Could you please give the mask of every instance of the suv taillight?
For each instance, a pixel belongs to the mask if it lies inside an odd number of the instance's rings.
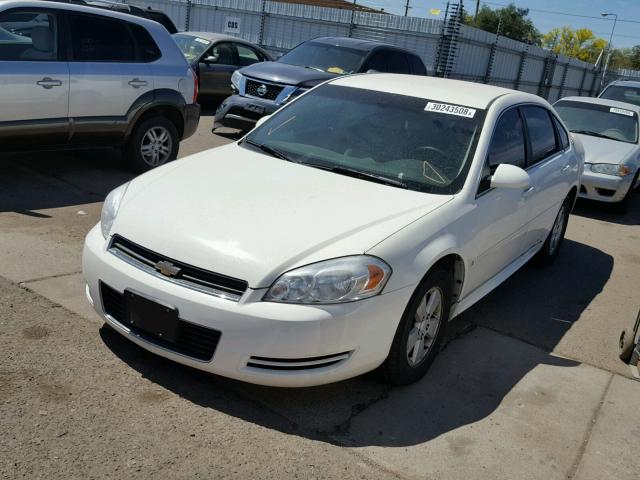
[[[192,77],[193,75],[194,87],[194,91],[193,96],[192,103],[197,103],[197,99],[199,91],[199,81],[198,77],[196,73],[193,69],[191,69]]]

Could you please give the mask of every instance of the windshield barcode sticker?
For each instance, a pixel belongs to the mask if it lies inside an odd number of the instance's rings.
[[[425,111],[436,112],[465,117],[466,118],[473,118],[477,110],[471,108],[442,103],[428,102],[427,106],[425,107]]]
[[[635,114],[631,111],[619,108],[611,107],[610,110],[611,114],[612,113],[620,114],[628,116],[632,116]]]

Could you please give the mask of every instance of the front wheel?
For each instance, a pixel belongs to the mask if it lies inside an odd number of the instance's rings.
[[[417,381],[425,375],[437,354],[448,323],[451,300],[451,274],[445,270],[436,270],[428,275],[421,283],[412,297],[403,315],[396,332],[388,357],[380,368],[380,373],[386,382],[396,385],[406,385]]]
[[[535,263],[542,265],[550,265],[555,261],[564,238],[568,222],[570,211],[570,206],[571,198],[567,197],[561,206],[559,210],[551,230],[542,247],[535,257]]]
[[[145,119],[140,122],[135,128],[126,146],[125,152],[131,165],[136,172],[144,172],[174,160],[177,156],[179,144],[179,137],[178,132],[174,124],[166,118],[158,116]]]
[[[619,358],[623,361],[627,363],[630,361],[633,352],[634,346],[634,333],[625,329],[621,333],[619,339]]]

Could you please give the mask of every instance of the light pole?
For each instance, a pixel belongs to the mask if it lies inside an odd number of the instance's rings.
[[[612,41],[617,21],[617,14],[604,12],[600,14],[603,17],[610,17],[610,16],[614,17],[614,21],[610,36],[609,42],[607,48],[607,54],[604,65],[603,70],[602,76],[601,78],[600,89],[602,89],[604,82],[609,62],[611,56],[612,48]]]

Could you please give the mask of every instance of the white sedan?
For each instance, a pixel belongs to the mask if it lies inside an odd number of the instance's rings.
[[[541,263],[550,263],[558,253],[579,186],[584,154],[547,102],[534,95],[488,86],[436,78],[379,74],[339,77],[306,93],[270,117],[240,141],[160,167],[112,191],[105,201],[101,222],[87,236],[82,261],[89,299],[111,327],[139,346],[180,363],[228,377],[264,385],[295,387],[323,384],[349,378],[377,368],[388,381],[400,385],[422,378],[436,355],[449,321],[482,298],[536,255]]]
[[[555,109],[568,127],[581,141],[585,150],[585,166],[581,181],[579,196],[585,198],[606,202],[615,203],[621,212],[626,211],[632,190],[640,184],[640,136],[638,119],[640,112],[640,107],[627,103],[599,98],[577,97],[565,97],[554,104]]]

